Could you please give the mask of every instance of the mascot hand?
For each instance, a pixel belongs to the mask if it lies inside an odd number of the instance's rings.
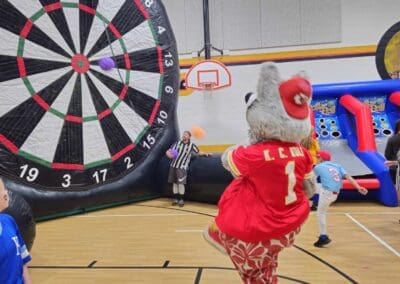
[[[231,154],[237,147],[242,146],[240,145],[233,145],[226,149],[224,153],[222,154],[221,159],[223,167],[227,170],[231,172],[234,177],[238,177],[234,175],[229,163],[228,159]]]
[[[309,198],[313,197],[316,192],[317,187],[316,186],[316,182],[314,177],[310,179],[304,179],[303,184],[303,189],[307,197],[308,198]]]

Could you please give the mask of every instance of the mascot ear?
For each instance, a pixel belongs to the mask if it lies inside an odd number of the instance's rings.
[[[251,106],[254,101],[256,100],[257,96],[257,95],[251,92],[250,92],[246,94],[245,97],[245,101],[247,108]]]
[[[292,77],[301,77],[310,82],[310,78],[306,71],[302,70],[300,71],[295,75]]]
[[[266,62],[262,64],[261,69],[260,75],[258,83],[257,98],[261,100],[265,99],[266,97],[267,96],[278,92],[277,88],[281,80],[279,72],[277,66],[272,62]]]

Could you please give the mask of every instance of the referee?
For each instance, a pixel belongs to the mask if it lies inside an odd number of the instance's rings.
[[[168,182],[173,184],[173,193],[174,197],[172,205],[178,205],[182,208],[184,205],[185,185],[187,181],[187,173],[191,159],[192,153],[198,154],[202,156],[209,156],[210,154],[200,152],[198,147],[191,141],[191,135],[190,131],[183,131],[182,139],[173,144],[166,152],[166,155],[172,160],[170,166],[168,180]]]

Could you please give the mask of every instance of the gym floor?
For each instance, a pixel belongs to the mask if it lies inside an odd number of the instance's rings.
[[[156,199],[70,217],[41,222],[36,225],[36,238],[31,253],[33,259],[29,265],[33,283],[172,283],[176,284],[189,283],[213,284],[218,283],[241,283],[238,275],[228,257],[223,255],[203,240],[201,232],[212,220],[217,211],[217,206],[188,201],[184,207],[172,207],[169,199]],[[285,250],[280,254],[278,271],[279,283],[400,283],[400,208],[386,207],[380,204],[363,202],[356,203],[338,202],[331,206],[328,212],[328,231],[332,241],[326,248],[317,248],[313,246],[318,234],[316,212],[311,213],[293,247]]]

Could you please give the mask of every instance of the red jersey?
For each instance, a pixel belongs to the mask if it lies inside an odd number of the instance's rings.
[[[307,219],[309,212],[309,201],[303,190],[303,179],[313,177],[312,165],[312,159],[308,151],[299,144],[279,141],[269,141],[262,143],[246,146],[241,146],[231,151],[228,155],[229,166],[236,177],[227,188],[221,197],[218,206],[219,210],[216,222],[221,231],[231,236],[247,242],[256,242],[280,237],[299,227]]]

